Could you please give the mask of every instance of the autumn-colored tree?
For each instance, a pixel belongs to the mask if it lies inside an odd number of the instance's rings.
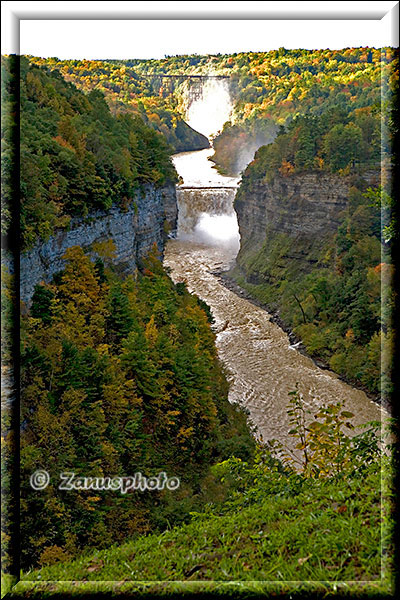
[[[197,504],[195,490],[211,463],[237,450],[241,456],[250,456],[252,443],[244,415],[228,403],[226,381],[218,361],[209,319],[197,299],[182,286],[178,290],[165,273],[155,247],[146,262],[147,269],[135,279],[131,276],[123,280],[113,271],[111,262],[103,270],[78,247],[70,247],[65,254],[66,267],[52,284],[37,286],[30,312],[23,318],[21,328],[21,478],[22,484],[21,521],[23,538],[22,565],[45,564],[66,559],[88,546],[103,547],[166,523],[184,519],[189,515],[177,509],[180,494],[147,497],[102,490],[79,490],[69,493],[58,489],[60,473],[69,472],[91,477],[132,475],[139,471],[153,476],[162,471],[182,477],[188,510]],[[50,473],[51,484],[40,495],[29,486],[29,477],[40,468]],[[97,260],[105,259],[113,245],[95,247]]]

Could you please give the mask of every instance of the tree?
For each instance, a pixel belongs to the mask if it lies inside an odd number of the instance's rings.
[[[54,297],[55,297],[53,292],[50,288],[43,285],[36,285],[32,298],[31,315],[36,318],[40,318],[45,324],[50,324],[52,317],[52,306]]]
[[[359,160],[361,155],[362,135],[361,129],[352,123],[345,125],[339,124],[334,126],[330,132],[325,135],[323,149],[326,161],[332,171],[343,169],[350,164],[354,164],[354,161]]]

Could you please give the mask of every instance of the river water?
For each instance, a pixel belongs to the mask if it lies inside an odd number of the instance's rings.
[[[355,389],[342,381],[332,372],[317,367],[314,362],[291,346],[287,334],[272,322],[269,313],[227,289],[213,273],[228,270],[235,260],[240,244],[237,220],[233,205],[238,179],[219,175],[210,160],[214,150],[208,149],[198,151],[181,153],[174,156],[174,164],[183,181],[177,192],[179,212],[177,238],[169,240],[166,247],[164,263],[169,269],[174,282],[185,281],[189,290],[204,300],[210,307],[215,320],[216,343],[220,359],[225,366],[230,384],[229,399],[249,409],[250,419],[264,440],[275,438],[293,446],[287,436],[289,424],[286,410],[290,391],[294,390],[297,382],[307,408],[314,413],[321,404],[344,401],[347,409],[355,414],[354,423],[359,424],[372,420],[380,420],[385,412],[362,391]],[[210,134],[205,125],[202,132]]]
[[[227,370],[230,385],[229,400],[245,405],[250,413],[250,419],[265,440],[276,438],[286,442],[289,425],[286,410],[288,394],[298,383],[306,405],[313,413],[321,404],[342,400],[346,402],[346,408],[356,415],[353,423],[360,423],[381,418],[381,408],[361,391],[353,388],[342,381],[332,372],[318,368],[313,361],[290,346],[287,334],[271,321],[269,313],[227,289],[213,273],[226,270],[234,263],[239,246],[239,236],[236,217],[233,208],[235,190],[217,189],[236,183],[230,178],[224,178],[216,172],[208,158],[210,150],[175,155],[174,160],[177,170],[183,178],[185,187],[195,184],[199,173],[206,176],[197,184],[216,185],[215,189],[190,189],[178,190],[179,217],[177,238],[168,242],[166,249],[164,263],[171,271],[171,277],[175,282],[186,281],[189,290],[207,302],[214,316],[217,348],[220,357]]]

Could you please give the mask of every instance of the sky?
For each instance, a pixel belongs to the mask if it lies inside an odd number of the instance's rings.
[[[265,51],[283,46],[287,48],[340,48],[352,46],[378,47],[395,44],[391,34],[390,15],[378,20],[377,16],[385,14],[397,2],[245,2],[246,13],[238,11],[238,6],[244,7],[243,3],[229,2],[174,2],[101,2],[3,2],[4,10],[20,17],[20,53],[45,57],[56,56],[61,59],[72,58],[161,58],[167,55],[192,53],[205,54],[228,53],[244,51]],[[15,28],[5,26],[6,47],[1,50],[7,54],[15,41],[12,34]]]

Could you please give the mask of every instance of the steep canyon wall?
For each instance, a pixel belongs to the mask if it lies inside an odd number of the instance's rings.
[[[320,257],[322,249],[331,241],[344,217],[344,212],[348,204],[350,188],[355,184],[360,185],[360,175],[340,176],[328,173],[310,171],[287,176],[275,175],[269,182],[260,179],[248,180],[244,178],[235,198],[235,207],[238,217],[241,245],[237,260],[238,267],[249,282],[255,284],[277,278],[281,270],[288,269],[293,272],[308,272]],[[363,173],[364,186],[379,184],[379,172],[374,170]]]
[[[155,243],[162,254],[167,236],[175,232],[177,224],[177,206],[175,185],[171,183],[159,189],[150,184],[144,186],[136,194],[126,210],[113,206],[108,212],[100,211],[94,212],[84,219],[80,218],[73,219],[68,230],[60,230],[46,242],[37,242],[33,249],[21,255],[20,262],[20,299],[28,306],[36,284],[51,281],[53,275],[63,269],[65,264],[63,256],[68,247],[78,245],[91,252],[93,244],[112,239],[115,245],[115,255],[114,262],[122,272],[133,272]]]

